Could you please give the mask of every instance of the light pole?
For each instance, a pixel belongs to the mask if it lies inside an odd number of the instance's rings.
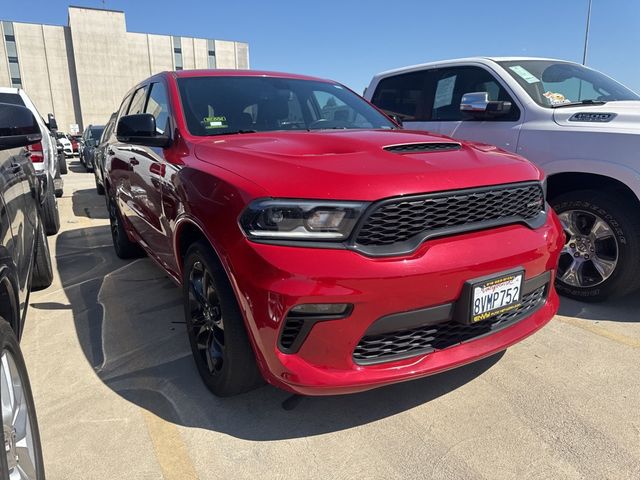
[[[587,16],[586,27],[584,45],[583,57],[582,64],[586,66],[587,54],[588,44],[588,40],[590,24],[591,11],[592,5],[592,0],[589,0],[588,7],[588,14]]]

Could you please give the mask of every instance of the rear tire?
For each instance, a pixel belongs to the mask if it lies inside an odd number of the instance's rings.
[[[112,237],[114,248],[118,257],[124,259],[136,258],[143,256],[143,250],[138,244],[129,240],[123,222],[121,215],[114,199],[110,198],[108,200],[108,207]]]
[[[55,235],[60,230],[60,220],[57,200],[54,194],[53,185],[49,185],[46,194],[42,210],[44,220],[45,232],[48,235]]]
[[[45,476],[41,444],[34,402],[26,367],[15,333],[9,324],[0,316],[0,404],[2,408],[2,417],[3,427],[0,431],[0,442],[4,447],[0,462],[0,477],[5,479],[12,478],[23,478],[21,470],[31,478],[39,480],[44,480]],[[5,432],[15,432],[11,438],[5,438]]]
[[[263,383],[236,298],[222,266],[207,243],[203,241],[197,241],[189,247],[185,257],[183,272],[183,298],[188,336],[196,365],[202,379],[209,390],[217,396],[223,397],[235,395],[251,390]]]
[[[41,221],[41,226],[39,230],[34,259],[34,268],[32,276],[32,289],[35,291],[47,288],[53,283],[53,271],[50,254],[50,250],[44,228],[43,222]]]
[[[581,190],[566,193],[551,199],[550,203],[558,214],[563,224],[567,241],[560,258],[556,283],[557,291],[565,296],[583,301],[598,302],[610,298],[623,296],[640,288],[640,276],[636,274],[640,268],[640,220],[637,215],[637,207],[633,207],[613,191],[599,192],[595,190]]]

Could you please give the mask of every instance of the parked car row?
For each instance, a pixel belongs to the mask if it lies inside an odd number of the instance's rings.
[[[0,478],[44,478],[44,470],[39,433],[33,398],[25,365],[18,342],[22,334],[28,310],[30,291],[48,287],[53,282],[53,273],[47,237],[46,213],[48,193],[48,178],[37,167],[42,161],[38,158],[34,159],[35,153],[45,156],[45,147],[34,149],[34,145],[51,147],[48,141],[49,131],[44,129],[39,117],[34,115],[31,109],[18,104],[13,97],[8,97],[12,104],[0,103],[0,400],[3,427],[0,433],[6,455],[0,456]]]

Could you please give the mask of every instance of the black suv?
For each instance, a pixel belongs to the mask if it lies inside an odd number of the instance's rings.
[[[23,328],[31,289],[47,288],[52,282],[53,275],[49,249],[42,219],[43,186],[36,175],[27,146],[41,141],[41,132],[35,118],[26,107],[0,103],[0,359],[0,399],[3,427],[0,431],[0,442],[5,446],[6,458],[0,453],[0,478],[23,478],[21,471],[26,473],[28,478],[44,478],[44,472],[40,442],[34,405],[24,361],[18,344]]]
[[[92,172],[94,168],[94,158],[95,150],[101,137],[105,127],[104,125],[89,125],[85,130],[82,137],[83,141],[83,147],[82,152],[80,155],[80,161],[88,171]]]

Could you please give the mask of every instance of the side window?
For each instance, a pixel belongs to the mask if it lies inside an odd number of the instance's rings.
[[[426,99],[429,95],[429,86],[427,81],[429,76],[429,71],[420,71],[407,73],[385,78],[380,81],[372,98],[372,103],[384,111],[388,114],[396,115],[405,121],[429,121],[431,118],[431,110],[426,108]]]
[[[431,105],[431,118],[435,121],[458,121],[466,119],[460,110],[460,103],[463,95],[467,93],[480,92],[487,92],[490,100],[510,101],[512,105],[510,113],[504,116],[496,117],[493,121],[514,121],[519,119],[520,113],[518,107],[504,88],[488,71],[479,67],[465,66],[440,69],[436,70],[434,79],[435,87]]]
[[[169,118],[168,99],[166,88],[163,83],[153,83],[150,88],[151,88],[145,112],[154,116],[156,121],[156,130],[162,135],[167,127],[167,122]]]
[[[126,115],[127,110],[131,100],[132,95],[128,95],[123,101],[117,114],[117,118],[119,118],[125,115]]]
[[[141,87],[136,91],[134,95],[130,106],[127,113],[129,115],[144,113],[145,102],[146,98],[146,91],[147,93],[146,87]]]

